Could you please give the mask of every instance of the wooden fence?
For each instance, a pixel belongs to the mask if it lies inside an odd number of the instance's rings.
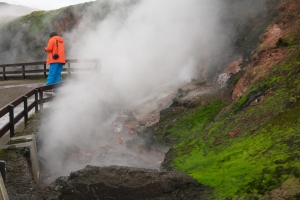
[[[0,66],[0,70],[2,67],[2,71],[0,71],[0,77],[1,75],[3,76],[3,80],[7,80],[8,75],[22,75],[25,80],[26,78],[26,74],[43,74],[46,79],[47,75],[48,71],[49,73],[49,69],[47,69],[47,66],[45,61],[41,61],[41,62],[18,63],[14,64],[1,64]],[[87,69],[88,68],[77,68],[71,67],[71,63],[79,63],[90,62],[95,63],[94,69],[95,68],[99,68],[100,63],[98,59],[69,59],[71,60],[66,60],[66,64],[63,69],[63,72],[67,72],[69,76],[71,72],[92,70],[91,68]],[[43,66],[43,69],[27,69],[31,66]],[[12,70],[8,71],[7,69],[13,69],[17,67],[22,67],[22,70]]]
[[[36,112],[43,107],[43,103],[50,101],[53,97],[44,98],[44,91],[47,90],[52,89],[62,84],[61,82],[57,84],[49,85],[36,88],[15,100],[6,106],[0,109],[0,118],[1,118],[9,113],[9,122],[4,125],[5,126],[0,127],[0,139],[8,131],[10,131],[10,137],[14,137],[15,126],[23,117],[24,119],[25,126],[28,120],[28,114],[34,107]],[[30,63],[26,63],[8,64],[0,65],[0,68],[4,68],[2,72],[0,72],[3,76],[3,80],[7,79],[6,74],[22,74],[25,79],[27,74],[32,73],[43,73],[46,78],[48,70],[46,68],[46,62],[32,62]],[[68,72],[69,75],[72,72],[78,71],[82,71],[98,69],[100,63],[98,59],[70,59],[72,60],[67,60],[66,64],[63,70]],[[87,62],[91,62],[95,64],[93,68],[71,68],[71,63],[84,63]],[[43,69],[35,70],[29,70],[25,68],[33,65],[43,65],[44,67]],[[14,111],[16,107],[23,103],[24,107],[20,113],[15,116]],[[17,67],[22,65],[22,70],[10,71],[4,69],[12,67]],[[28,99],[34,96],[34,101],[28,105]]]
[[[15,126],[20,120],[24,118],[25,127],[29,118],[29,112],[34,108],[36,113],[39,109],[43,109],[43,104],[47,102],[52,100],[54,96],[44,98],[44,91],[48,90],[53,89],[63,84],[63,82],[55,84],[46,86],[38,87],[32,90],[24,95],[20,97],[1,109],[0,110],[0,118],[8,114],[9,118],[8,122],[4,126],[0,126],[0,138],[2,137],[9,131],[10,135],[9,136],[11,140],[15,138],[16,142],[20,137],[14,138],[15,132]],[[36,149],[36,145],[34,139],[33,142],[22,143],[20,147],[24,147],[29,144],[30,152],[30,156],[33,176],[36,184],[40,184],[39,167]],[[5,178],[6,174],[5,169],[5,161],[0,161],[0,172],[1,170],[0,179],[0,199],[9,199],[8,196],[5,185]],[[23,104],[23,109],[15,117],[15,108],[21,104]],[[34,96],[34,100],[30,104],[28,101],[29,98]]]
[[[7,114],[9,114],[9,122],[4,125],[4,126],[0,127],[0,138],[8,131],[10,131],[10,138],[14,137],[15,131],[15,125],[23,118],[24,118],[24,122],[26,126],[29,116],[29,111],[31,111],[34,107],[36,113],[38,110],[43,108],[43,103],[50,102],[53,98],[53,96],[44,98],[44,91],[47,90],[52,89],[63,84],[63,82],[55,84],[46,86],[39,87],[32,90],[24,95],[20,97],[1,109],[0,110],[0,118],[6,115]],[[22,103],[24,104],[23,109],[20,113],[15,116],[14,109]],[[33,96],[34,96],[34,101],[28,105],[28,99]]]
[[[29,112],[34,109],[36,113],[39,109],[43,109],[43,104],[47,102],[52,100],[54,96],[44,98],[44,91],[48,90],[53,89],[63,84],[63,82],[55,84],[46,86],[38,87],[34,89],[22,96],[0,109],[0,119],[4,116],[8,115],[9,117],[6,124],[0,126],[0,139],[9,131],[10,135],[9,134],[10,138],[13,138],[15,134],[15,126],[20,120],[24,118],[25,127],[29,118]],[[0,65],[0,69],[3,69],[0,75],[3,75],[3,80],[7,80],[7,75],[22,75],[25,80],[26,78],[26,74],[39,74],[43,73],[45,78],[46,78],[49,71],[46,67],[46,62],[32,62],[30,63],[4,64]],[[73,59],[71,60],[67,60],[66,65],[68,66],[63,68],[63,71],[67,71],[69,76],[71,72],[87,70],[98,69],[100,63],[98,59],[84,59],[84,60]],[[7,193],[3,179],[5,180],[5,162],[0,160],[0,169],[1,173],[0,178],[0,199],[8,199]],[[82,68],[71,68],[71,63],[81,63],[83,62],[91,62],[95,63],[94,68],[88,68],[90,69]],[[36,66],[38,65],[43,65],[43,69],[38,69],[32,70],[26,68],[29,66]],[[23,109],[15,115],[15,108],[22,105],[23,103]],[[22,65],[22,70],[15,70],[14,67],[18,67]],[[28,99],[34,97],[34,100],[29,103]],[[10,68],[14,70],[7,71],[6,68]],[[39,175],[39,170],[35,172]]]

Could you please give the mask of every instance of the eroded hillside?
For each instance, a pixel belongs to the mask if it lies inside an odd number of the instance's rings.
[[[199,183],[210,188],[207,199],[298,199],[300,195],[300,169],[300,131],[300,84],[299,80],[300,66],[300,5],[298,0],[276,0],[268,2],[265,14],[256,15],[244,25],[239,25],[234,54],[238,58],[232,61],[224,71],[222,65],[217,69],[230,77],[225,88],[218,88],[201,81],[194,80],[191,84],[178,89],[177,93],[172,98],[172,105],[160,111],[155,110],[157,115],[149,121],[139,121],[142,125],[146,125],[155,135],[159,139],[169,145],[173,145],[162,164],[162,168],[183,172],[191,176]],[[71,8],[63,8],[71,12],[61,12],[62,10],[50,12],[36,12],[17,21],[6,27],[12,30],[17,27],[23,26],[41,36],[39,42],[30,44],[30,48],[43,47],[45,36],[54,27],[58,30],[67,32],[77,25],[82,16],[77,12],[73,12]],[[30,36],[19,35],[15,33],[14,37],[20,37],[28,42],[31,41]],[[39,20],[41,15],[50,21],[47,26]],[[30,58],[41,59],[43,52],[34,55]],[[2,43],[8,50],[12,47],[6,42]],[[18,53],[18,57],[28,61]],[[31,23],[31,16],[36,23]],[[232,59],[227,59],[223,64]]]
[[[300,174],[300,152],[299,148],[300,142],[300,120],[299,116],[300,106],[300,86],[299,82],[300,64],[300,3],[295,0],[283,0],[275,7],[276,15],[259,39],[260,44],[251,53],[250,60],[243,60],[240,64],[241,70],[230,78],[228,89],[228,93],[224,92],[210,99],[199,97],[198,102],[203,102],[192,109],[188,109],[184,104],[174,104],[165,115],[156,129],[157,137],[166,136],[173,139],[176,144],[167,155],[163,167],[167,169],[174,169],[188,174],[201,183],[214,189],[211,199],[242,199],[246,198],[261,199],[298,199],[300,195],[300,184],[299,180]],[[260,24],[253,24],[253,31],[255,27]],[[163,137],[166,142],[170,140]],[[250,31],[249,36],[254,33]]]

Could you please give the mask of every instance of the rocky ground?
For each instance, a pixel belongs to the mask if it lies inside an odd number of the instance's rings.
[[[51,188],[58,192],[58,196],[53,199],[59,199],[72,200],[76,199],[80,200],[89,199],[120,199],[125,200],[129,199],[144,200],[157,199],[168,200],[183,199],[188,200],[205,199],[205,188],[188,176],[187,175],[175,172],[155,170],[124,167],[115,166],[105,167],[88,166],[81,170],[71,173],[69,177],[60,177],[50,185]]]
[[[72,172],[69,177],[61,177],[54,181],[50,186],[46,185],[36,185],[33,180],[30,164],[29,153],[28,147],[16,149],[2,150],[1,159],[6,160],[6,186],[10,199],[14,200],[21,199],[73,199],[172,199],[205,199],[205,195],[208,189],[196,182],[188,176],[180,173],[163,170],[153,170],[137,168],[112,166],[108,167],[103,167],[89,166],[76,172]],[[138,113],[137,120],[132,122],[123,125],[128,126],[138,129],[137,124],[142,124],[146,127],[150,127],[159,121],[159,114],[161,110],[169,106],[174,98],[184,102],[190,102],[189,99],[199,100],[195,96],[206,92],[209,87],[204,87],[200,84],[194,81],[180,88],[180,90],[159,101],[158,106],[141,109]],[[0,82],[0,88],[1,96],[0,105],[5,106],[10,102],[36,87],[43,85],[45,83],[40,80],[12,80],[8,81]],[[17,136],[35,133],[40,124],[40,120],[47,111],[39,111],[30,120],[25,128],[21,128],[16,134]],[[181,92],[188,91],[194,91],[194,96],[191,92],[190,98],[183,100],[186,95]]]

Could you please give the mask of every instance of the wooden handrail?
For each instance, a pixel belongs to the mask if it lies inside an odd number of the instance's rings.
[[[24,95],[18,98],[7,105],[0,109],[0,118],[1,118],[9,113],[9,120],[4,126],[0,127],[0,138],[3,137],[9,130],[10,138],[14,137],[15,133],[15,126],[20,120],[24,118],[25,127],[27,125],[29,112],[34,108],[36,113],[39,109],[43,109],[43,103],[50,101],[54,98],[52,97],[44,98],[43,92],[46,90],[53,89],[63,84],[63,82],[51,85],[38,87],[28,92]],[[24,63],[8,64],[0,65],[0,68],[4,68],[2,72],[0,72],[3,76],[3,80],[6,80],[6,74],[22,74],[24,79],[26,78],[26,73],[37,73],[42,72],[46,78],[48,70],[46,68],[46,62],[32,62],[30,63]],[[76,70],[70,68],[71,63],[93,62],[96,64],[94,69],[98,69],[100,64],[99,60],[95,59],[74,59],[70,60],[67,60],[67,69],[63,69],[63,71],[67,71],[69,76],[71,72]],[[2,175],[4,177],[1,169],[0,182],[0,189],[1,199],[8,199],[8,197],[4,183],[2,179]],[[31,65],[43,65],[43,70],[26,70],[26,66],[30,66]],[[22,66],[22,70],[16,71],[6,71],[5,68],[8,67],[15,67],[17,66]],[[23,103],[24,106],[22,111],[15,115],[14,108],[18,106]],[[28,99],[34,96],[34,101],[29,104]],[[5,164],[4,166],[4,172],[5,170]]]
[[[62,82],[60,83],[54,84],[46,86],[39,87],[34,89],[22,96],[0,109],[0,118],[9,113],[9,118],[10,118],[9,122],[2,127],[0,127],[0,139],[8,131],[10,131],[10,137],[14,137],[14,128],[15,124],[23,118],[24,118],[25,126],[28,120],[28,114],[34,107],[36,112],[43,107],[43,103],[51,101],[52,97],[44,98],[42,93],[46,90],[52,89],[63,84]],[[1,75],[2,73],[5,81],[6,79],[5,74],[13,74],[18,73],[23,74],[23,77],[26,78],[25,73],[38,72],[37,70],[25,70],[25,66],[38,65],[44,65],[44,69],[40,70],[39,72],[43,72],[45,76],[48,71],[46,68],[46,62],[42,61],[40,62],[21,63],[9,64],[0,64],[0,68],[3,67],[3,72],[0,72]],[[67,62],[67,69],[62,69],[68,72],[69,75],[71,71],[75,71],[73,67],[71,70],[70,65],[71,63],[75,63],[94,62],[95,64],[94,69],[98,69],[101,62],[97,59],[68,59]],[[25,108],[18,114],[14,117],[14,108],[18,106],[23,103]],[[5,67],[15,67],[17,66],[22,66],[23,71],[5,71]],[[34,96],[34,101],[28,105],[27,99]]]
[[[21,63],[7,64],[0,64],[0,67],[13,67],[24,66],[39,65],[46,63],[45,61],[39,61],[37,62],[33,62]]]
[[[10,131],[10,137],[14,136],[15,127],[14,129],[15,124],[23,118],[26,126],[28,119],[28,114],[34,107],[36,113],[38,110],[38,105],[40,105],[40,109],[44,108],[43,107],[43,103],[46,102],[50,101],[53,97],[43,98],[43,92],[46,90],[52,89],[62,85],[63,83],[62,81],[61,83],[53,84],[51,85],[38,87],[34,89],[5,106],[1,109],[0,110],[0,118],[7,114],[9,114],[9,122],[2,127],[0,127],[0,138],[8,131]],[[20,113],[15,116],[14,113],[14,108],[20,105],[22,103],[24,103],[24,108]],[[27,100],[27,99],[35,95],[35,100],[29,106]],[[39,95],[36,94],[39,93]]]
[[[39,65],[47,63],[44,61],[37,61],[35,62],[20,63],[8,64],[0,64],[0,67],[11,67],[22,66],[26,66]],[[92,62],[96,62],[94,63],[98,62],[99,64],[99,59],[68,59],[67,58],[66,63],[75,63]]]
[[[2,73],[0,70],[0,75],[3,75],[3,80],[7,80],[7,76],[5,75],[14,74],[18,74],[23,75],[23,78],[26,79],[26,72],[27,74],[29,73],[33,74],[34,73],[43,73],[45,78],[47,77],[47,72],[49,72],[49,71],[46,67],[46,62],[44,61],[40,61],[36,62],[21,63],[7,64],[0,64],[0,68],[4,69],[2,71]],[[63,71],[67,71],[68,75],[72,74],[71,73],[71,72],[84,70],[88,70],[90,69],[71,68],[71,63],[82,63],[91,62],[95,63],[95,65],[94,69],[98,69],[100,64],[100,61],[97,59],[68,59],[67,61],[66,59],[66,64],[63,70]],[[26,70],[26,67],[30,66],[34,66],[35,65],[42,65],[44,69]],[[6,68],[10,68],[12,67],[22,67],[22,70],[7,71]]]

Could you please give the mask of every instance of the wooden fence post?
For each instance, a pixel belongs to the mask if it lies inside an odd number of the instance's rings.
[[[11,139],[14,135],[14,106],[10,104],[9,106],[8,104],[9,110],[9,123],[10,133],[10,137]]]
[[[5,69],[5,67],[3,67],[3,79],[6,80]]]
[[[24,117],[25,127],[28,121],[28,97],[27,96],[23,96],[24,110]]]
[[[39,90],[35,89],[35,112],[39,111],[38,110],[38,91]]]
[[[2,178],[5,183],[6,179],[6,166],[5,168],[6,162],[2,160],[0,160],[0,170]]]
[[[47,71],[46,66],[46,61],[44,64],[44,77],[47,78],[47,76],[46,69]]]
[[[25,65],[22,66],[23,72],[23,78],[26,79],[25,72]]]
[[[43,92],[40,88],[39,90],[38,88],[39,98],[40,109],[43,109]]]

